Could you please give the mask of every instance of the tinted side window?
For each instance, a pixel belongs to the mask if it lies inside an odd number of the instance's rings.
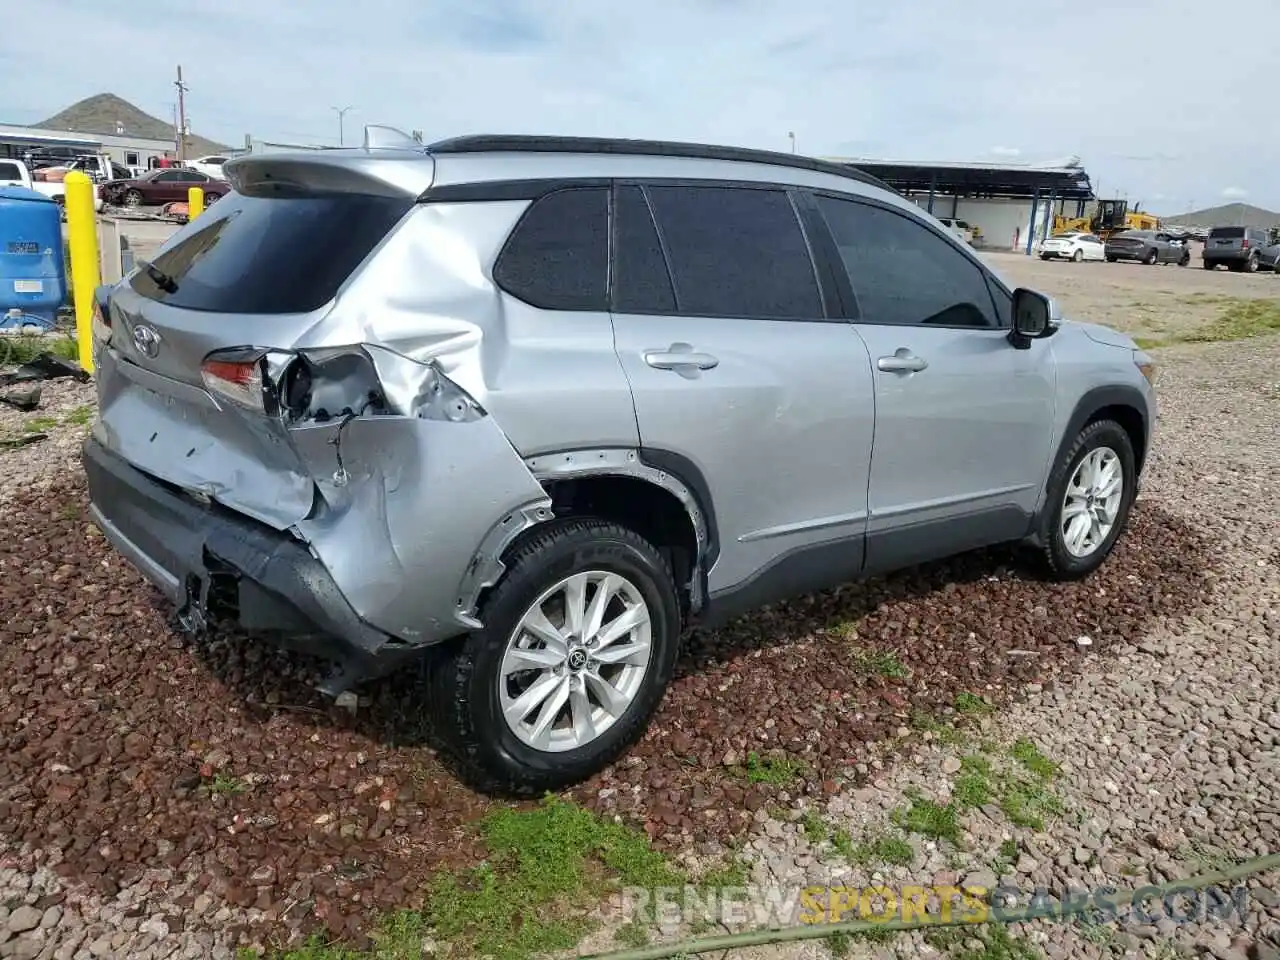
[[[773,319],[823,319],[823,305],[808,245],[791,202],[785,191],[712,186],[650,186],[645,188],[666,249],[679,313],[689,315]]]
[[[819,196],[818,203],[831,230],[858,299],[860,320],[871,323],[983,327],[997,326],[991,296],[982,270],[951,244],[911,217],[861,202]]]
[[[507,292],[538,308],[552,310],[608,310],[608,189],[603,187],[567,189],[548,194],[535,201],[525,213],[511,234],[494,267],[494,280]]]
[[[638,186],[621,186],[617,193],[615,211],[615,235],[612,309],[621,313],[676,313],[676,302],[670,276],[659,238],[645,197]]]
[[[21,172],[16,163],[0,162],[0,180],[22,180]]]

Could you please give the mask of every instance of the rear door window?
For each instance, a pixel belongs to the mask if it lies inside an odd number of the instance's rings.
[[[154,259],[154,266],[174,280],[175,289],[166,292],[145,270],[135,274],[130,284],[143,296],[185,309],[243,314],[277,314],[310,312],[330,301],[344,281],[413,206],[413,199],[345,194],[299,197],[250,197],[231,192],[197,219],[197,229]]]
[[[792,202],[785,190],[718,186],[649,185],[644,188],[657,225],[669,268],[679,315],[779,320],[824,320],[825,311],[808,245]]]
[[[607,187],[574,187],[547,194],[534,201],[515,227],[494,266],[494,279],[503,290],[531,305],[545,310],[608,311],[609,192]]]
[[[645,313],[674,314],[676,310],[675,294],[660,240],[646,199],[639,185],[624,185],[618,188],[615,204],[613,281],[611,309],[619,313]]]

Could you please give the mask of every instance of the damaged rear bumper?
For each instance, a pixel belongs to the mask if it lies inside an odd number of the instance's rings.
[[[83,445],[83,460],[89,487],[91,516],[113,546],[177,606],[186,624],[198,629],[208,617],[230,619],[250,633],[273,635],[283,643],[337,663],[350,682],[383,675],[424,649],[371,627],[358,617],[325,567],[297,539],[212,503],[204,504],[138,470],[90,436]]]

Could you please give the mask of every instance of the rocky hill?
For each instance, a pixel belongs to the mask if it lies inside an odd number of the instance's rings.
[[[127,101],[111,93],[102,93],[84,99],[33,126],[91,134],[116,135],[121,126],[127,135],[160,140],[173,140],[174,123],[150,115]],[[225,145],[193,134],[187,138],[187,154],[189,158],[224,152],[230,149]]]

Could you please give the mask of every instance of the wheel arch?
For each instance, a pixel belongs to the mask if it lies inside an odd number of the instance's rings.
[[[684,615],[701,611],[706,599],[706,573],[718,554],[715,519],[705,478],[689,459],[669,451],[608,448],[561,451],[525,458],[525,465],[542,486],[547,498],[528,504],[497,521],[476,552],[459,593],[459,609],[473,620],[486,592],[499,582],[513,553],[548,522],[573,516],[591,516],[612,521],[633,530],[668,555],[680,592]]]
[[[1081,431],[1091,423],[1105,419],[1113,419],[1124,428],[1133,446],[1137,472],[1141,473],[1146,460],[1150,421],[1150,408],[1147,399],[1136,386],[1117,384],[1096,387],[1083,394],[1076,404],[1057,445],[1050,466],[1050,473]]]

